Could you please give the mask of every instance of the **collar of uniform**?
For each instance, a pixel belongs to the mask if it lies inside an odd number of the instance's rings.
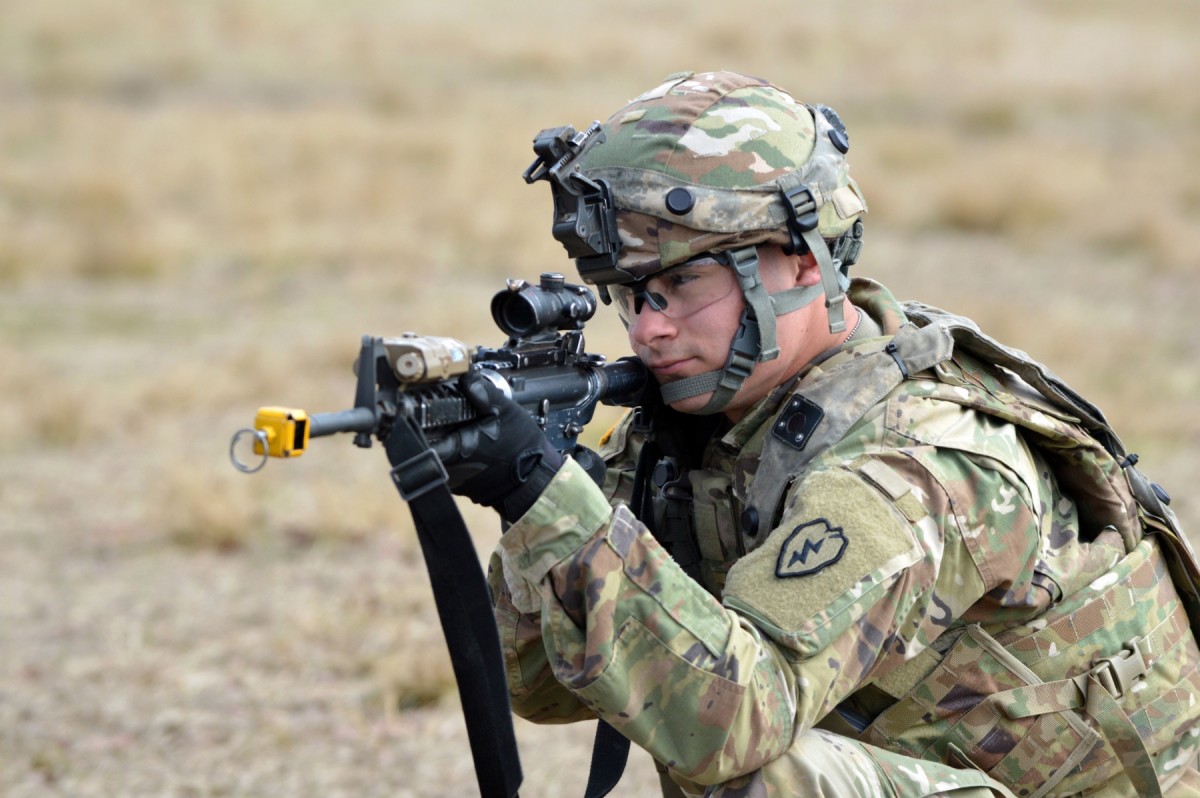
[[[855,277],[851,281],[851,285],[847,293],[851,302],[861,310],[865,310],[868,316],[878,324],[885,335],[892,336],[908,321],[901,304],[884,285],[868,278]]]
[[[900,304],[886,287],[872,280],[864,278],[853,278],[848,294],[852,303],[860,312],[865,313],[871,329],[859,329],[840,345],[825,351],[812,360],[800,374],[805,375],[828,368],[835,362],[841,362],[848,353],[852,353],[862,343],[874,337],[894,335],[908,320]]]
[[[739,450],[744,447],[755,433],[760,431],[765,423],[777,413],[783,403],[791,393],[798,379],[798,375],[789,379],[773,390],[749,410],[744,417],[726,431],[720,438],[720,444]]]

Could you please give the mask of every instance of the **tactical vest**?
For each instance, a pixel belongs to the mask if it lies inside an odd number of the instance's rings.
[[[740,483],[719,469],[664,474],[655,507],[659,526],[680,527],[681,507],[690,501],[691,531],[699,550],[689,554],[695,576],[718,596],[730,565],[768,536],[747,534],[778,519],[788,486],[905,380],[917,378],[954,386],[939,396],[1019,426],[1079,506],[1081,525],[1107,535],[1125,554],[1110,571],[1027,624],[1015,628],[968,625],[946,632],[932,647],[870,687],[895,701],[865,728],[851,726],[835,712],[821,726],[899,753],[983,770],[1021,796],[1056,798],[1105,785],[1096,795],[1158,796],[1200,745],[1200,648],[1200,567],[1161,489],[1139,471],[1100,411],[1023,352],[998,344],[969,320],[918,303],[903,306],[909,321],[890,339],[875,339],[855,347],[856,357],[838,367],[838,379],[819,379],[794,391],[772,424],[781,434],[766,434],[753,478]]]

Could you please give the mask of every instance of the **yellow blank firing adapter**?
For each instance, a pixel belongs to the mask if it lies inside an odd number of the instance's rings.
[[[284,458],[301,456],[307,447],[309,439],[309,421],[307,413],[300,409],[277,407],[263,407],[257,411],[253,429],[241,429],[234,435],[230,448],[230,455],[235,467],[246,473],[252,473],[261,469],[269,457]],[[254,453],[262,458],[256,464],[248,464],[239,460],[235,451],[240,437],[247,434],[254,437]]]

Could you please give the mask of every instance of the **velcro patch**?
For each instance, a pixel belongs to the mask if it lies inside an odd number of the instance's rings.
[[[856,186],[847,185],[840,187],[833,192],[830,198],[840,218],[845,219],[868,210],[860,194],[855,190]]]
[[[835,469],[807,474],[793,490],[782,520],[762,545],[739,560],[729,572],[724,591],[724,602],[751,618],[761,628],[801,652],[810,653],[824,645],[864,614],[877,598],[871,588],[885,584],[898,573],[922,559],[923,551],[908,520],[894,505],[890,497],[853,470]]]

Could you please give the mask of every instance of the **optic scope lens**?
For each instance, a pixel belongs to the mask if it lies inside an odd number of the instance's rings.
[[[525,284],[518,289],[501,291],[493,297],[491,308],[494,321],[501,330],[516,338],[525,338],[544,332],[557,330],[580,329],[596,310],[596,300],[591,291],[581,286],[564,284],[561,274],[543,274],[540,286]]]
[[[493,305],[493,315],[498,326],[505,332],[515,337],[525,337],[537,331],[542,326],[542,321],[539,317],[540,304],[534,299],[519,293],[509,295]]]

